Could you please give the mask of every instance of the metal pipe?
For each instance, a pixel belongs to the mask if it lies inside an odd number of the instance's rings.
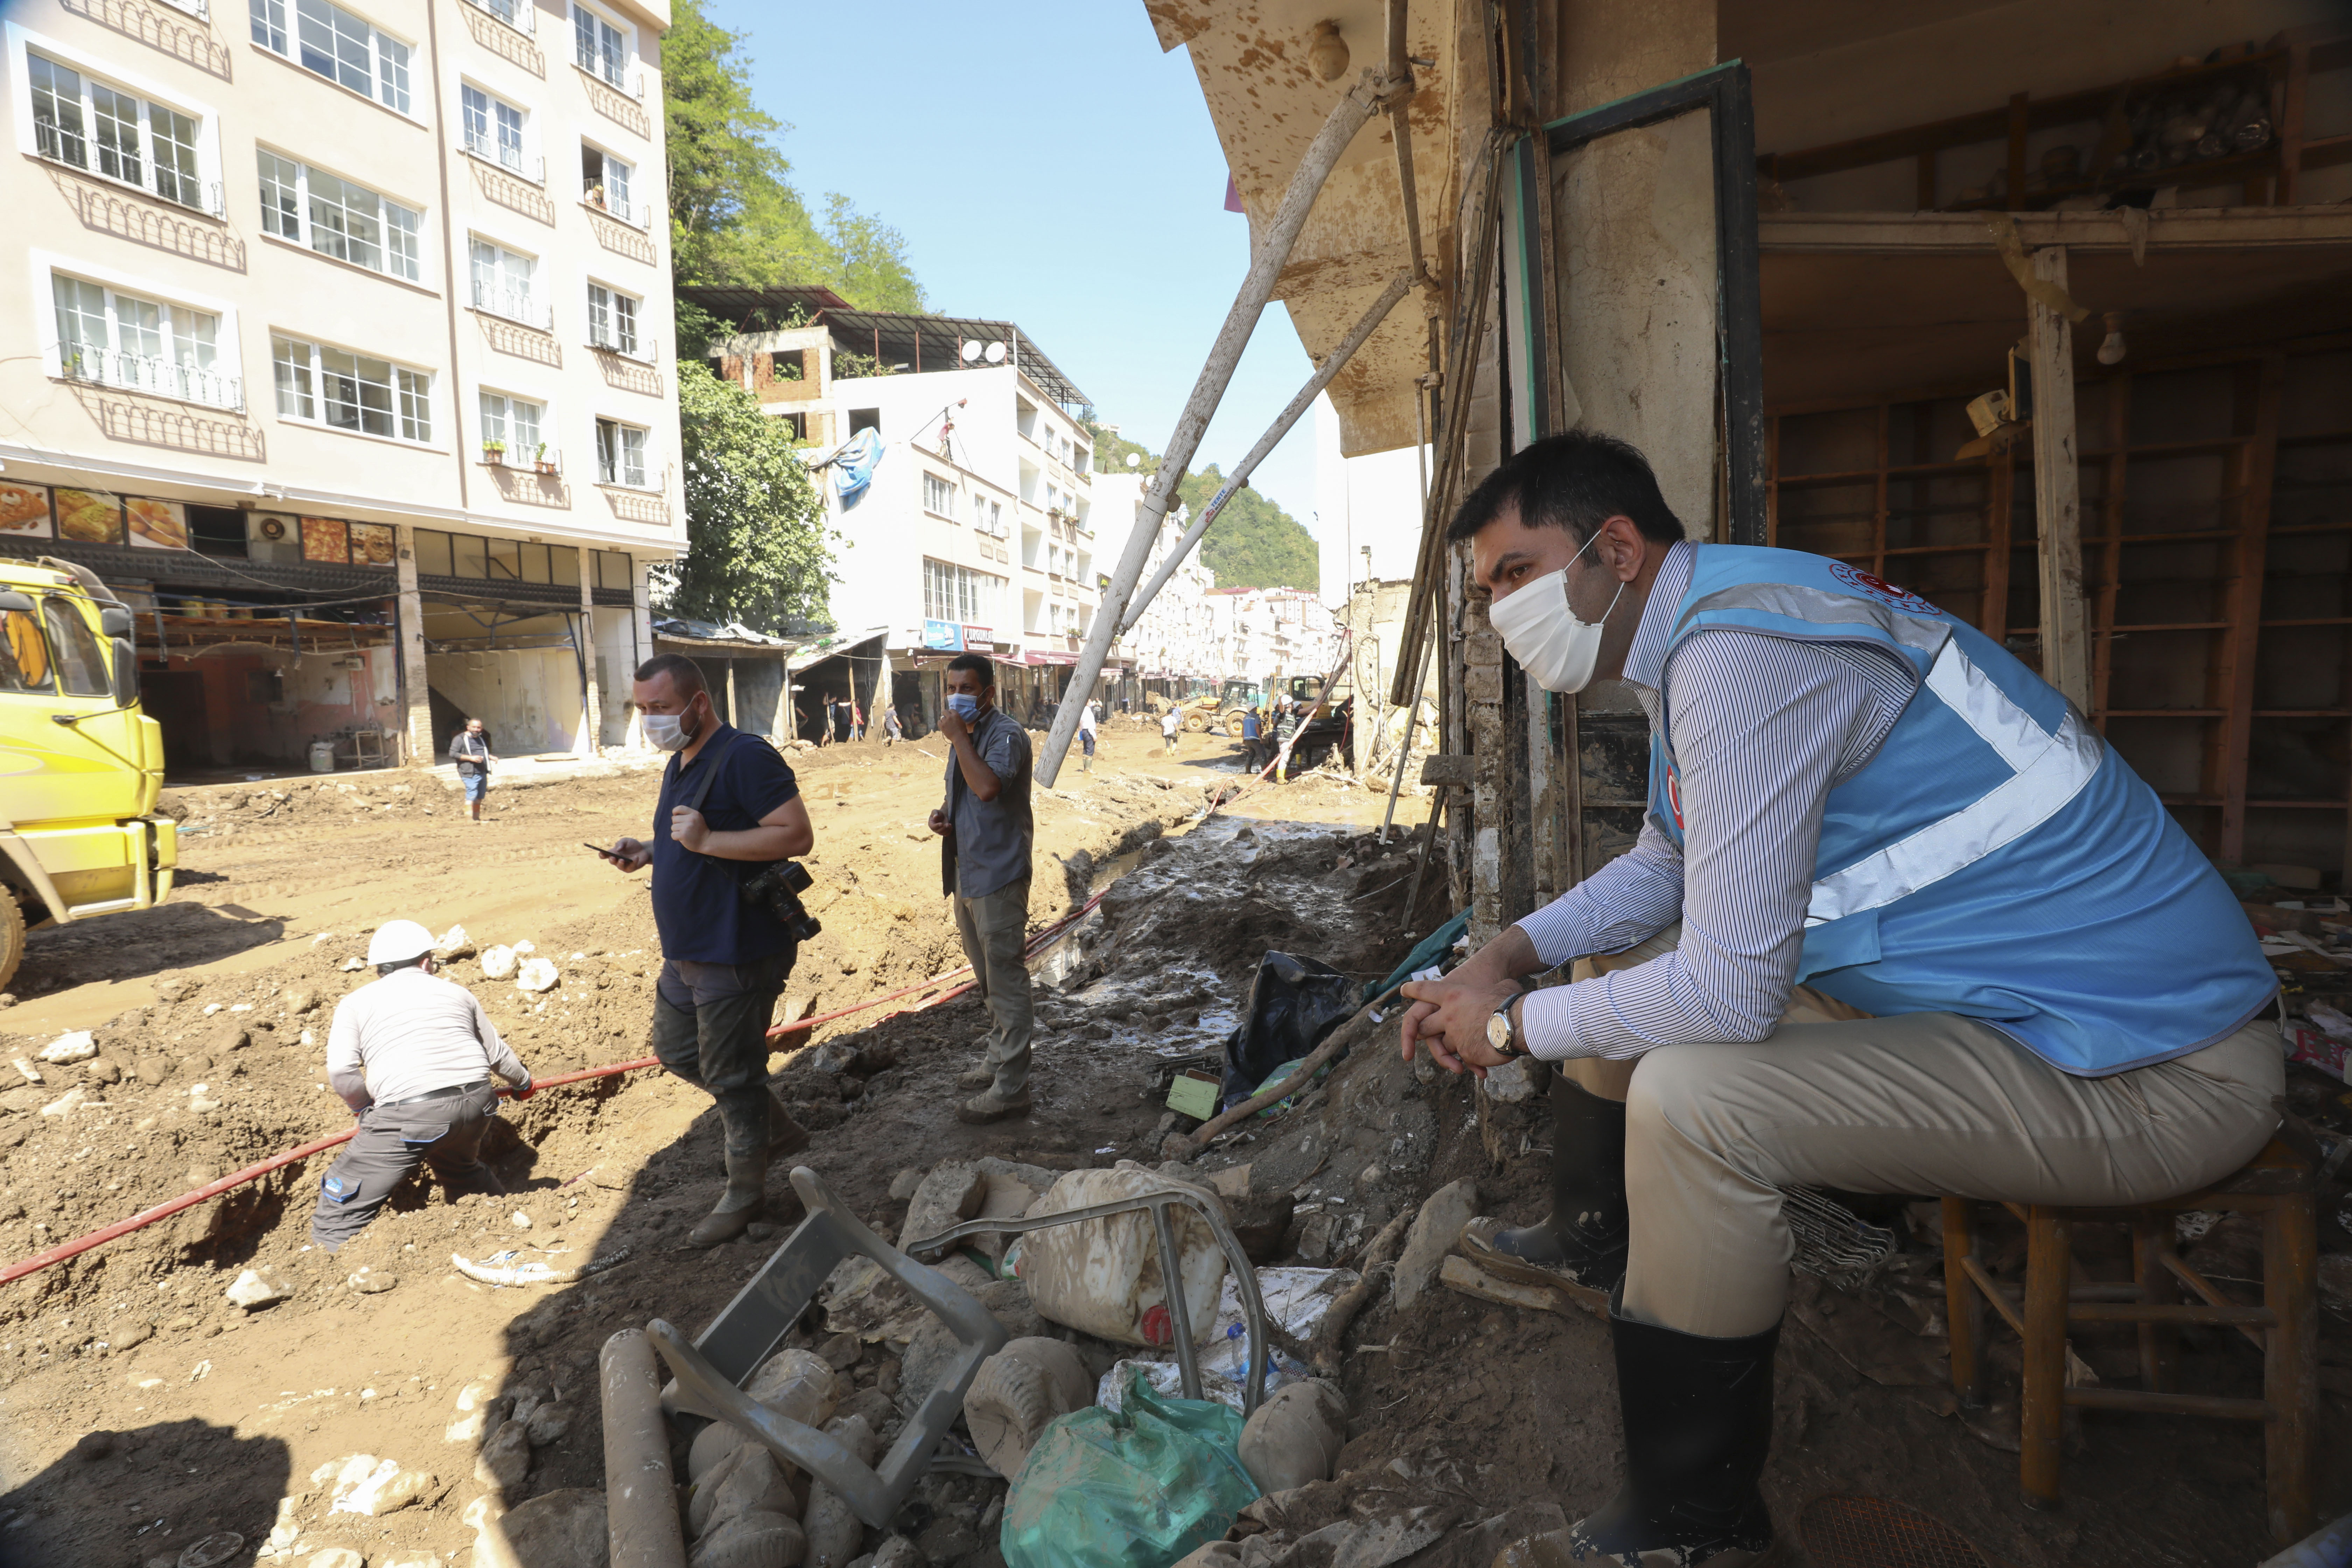
[[[1412,287],[1412,274],[1400,274],[1383,291],[1265,431],[1168,554],[1152,578],[1134,595],[1118,626],[1121,635],[1133,628],[1150,604],[1197,543],[1230,498],[1239,490],[1255,468],[1279,443],[1317,397]]]
[[[1369,68],[1332,110],[1294,172],[1281,204],[1253,254],[1252,263],[1171,436],[1160,469],[1149,489],[1078,660],[1074,683],[1090,691],[1108,660],[1108,651],[1176,489],[1328,174],[1349,144],[1387,98],[1390,83]],[[1048,736],[1034,776],[1051,787],[1076,731],[1078,706],[1065,704]]]
[[[1150,1211],[1159,1249],[1164,1294],[1180,1371],[1180,1385],[1186,1399],[1202,1400],[1202,1394],[1196,1348],[1193,1344],[1188,1306],[1185,1300],[1181,1257],[1166,1205],[1154,1205]]]
[[[674,1485],[667,1433],[659,1405],[661,1379],[650,1341],[642,1328],[627,1328],[609,1337],[600,1353],[609,1552],[612,1568],[685,1568],[686,1548]]]
[[[1409,121],[1412,80],[1406,47],[1407,0],[1388,0],[1386,18],[1387,37],[1387,67],[1391,81],[1402,81],[1404,87],[1390,106],[1403,220],[1407,237],[1410,274],[1417,281],[1427,281],[1421,232]]]
[[[1410,756],[1410,751],[1427,677],[1427,661],[1436,635],[1433,621],[1428,635],[1423,638],[1415,661],[1415,674],[1408,709],[1408,721],[1395,760],[1391,788],[1378,843],[1385,847],[1401,791],[1403,772]],[[1433,803],[1433,816],[1437,806]]]

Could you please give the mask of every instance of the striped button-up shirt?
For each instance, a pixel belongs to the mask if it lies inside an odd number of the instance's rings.
[[[1654,581],[1622,673],[1657,730],[1664,714],[1678,768],[1685,847],[1647,820],[1634,847],[1553,902],[1517,922],[1546,966],[1633,947],[1681,919],[1679,949],[1644,964],[1528,995],[1521,1012],[1528,1047],[1540,1058],[1637,1057],[1657,1045],[1760,1039],[1773,1033],[1794,984],[1827,793],[1870,762],[1916,689],[1914,674],[1893,655],[1861,644],[1815,644],[1719,626],[1697,632],[1668,650],[1675,613],[1691,583],[1696,547],[1686,542],[1672,546]]]

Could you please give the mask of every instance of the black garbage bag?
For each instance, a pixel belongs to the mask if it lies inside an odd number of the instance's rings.
[[[1255,977],[1244,1022],[1227,1038],[1220,1110],[1246,1100],[1275,1068],[1309,1054],[1315,1045],[1358,1009],[1360,987],[1351,977],[1318,961],[1271,951],[1263,955]]]

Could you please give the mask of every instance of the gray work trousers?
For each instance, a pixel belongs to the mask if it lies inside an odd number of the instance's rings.
[[[721,1117],[726,1149],[738,1155],[766,1145],[772,1135],[770,1120],[773,1101],[766,1083],[770,1047],[766,1035],[797,950],[789,951],[740,966],[667,959],[657,979],[652,1043],[665,1069],[712,1094]]]
[[[311,1226],[312,1240],[331,1254],[370,1225],[395,1189],[422,1163],[429,1164],[451,1192],[503,1191],[495,1175],[478,1158],[482,1140],[499,1103],[495,1087],[486,1082],[460,1092],[388,1105],[371,1105],[361,1115],[359,1130],[324,1176]]]
[[[993,1092],[1001,1098],[1013,1098],[1026,1090],[1031,1064],[1032,1004],[1029,974],[1023,956],[1032,879],[1025,876],[991,894],[969,899],[959,893],[951,897],[955,922],[978,989],[991,1014],[992,1025],[984,1052],[984,1065],[995,1073]]]
[[[1562,1066],[1589,1090],[1627,1101],[1626,1173],[1632,1234],[1622,1309],[1631,1317],[1691,1334],[1733,1339],[1769,1329],[1783,1314],[1793,1241],[1781,1212],[1781,1187],[1827,1186],[1857,1192],[1963,1196],[1988,1201],[2116,1206],[2175,1196],[2231,1174],[2261,1149],[2278,1125],[2284,1065],[2276,1024],[2259,1019],[2192,1055],[2099,1079],[2061,1071],[1990,1025],[1945,1012],[1874,1017],[1801,988],[1777,1033],[1759,1042],[1656,1047],[1632,1063],[1585,1061]],[[1591,966],[1613,969],[1654,954],[1663,938]]]

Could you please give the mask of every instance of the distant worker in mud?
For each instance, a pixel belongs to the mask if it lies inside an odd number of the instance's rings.
[[[898,710],[894,707],[884,709],[882,722],[884,742],[886,746],[893,745],[903,737],[903,727]]]
[[[1287,700],[1276,703],[1277,717],[1275,727],[1275,746],[1281,762],[1276,775],[1276,783],[1287,783],[1293,769],[1294,743],[1301,723],[1300,706]]]
[[[1181,730],[1181,715],[1179,708],[1171,704],[1163,714],[1161,727],[1165,753],[1171,756],[1177,754],[1179,739]]]
[[[323,1178],[310,1229],[313,1240],[331,1254],[369,1226],[394,1190],[422,1163],[430,1165],[451,1193],[503,1193],[504,1185],[478,1156],[483,1136],[499,1107],[493,1077],[509,1084],[519,1100],[532,1093],[532,1079],[468,990],[435,973],[432,933],[416,922],[394,919],[375,930],[366,956],[379,977],[340,1001],[331,1024],[326,1057],[330,1085],[359,1118],[361,1125]]]
[[[980,1124],[1029,1112],[1033,1002],[1024,951],[1032,875],[1032,744],[1022,724],[996,706],[993,667],[984,655],[966,653],[950,662],[941,679],[946,703],[938,730],[953,749],[946,772],[946,802],[929,815],[929,827],[942,837],[942,879],[965,953],[992,1020],[981,1064],[961,1075],[958,1087],[981,1090],[959,1108],[959,1120]]]
[[[726,1185],[715,1207],[684,1238],[691,1246],[709,1247],[739,1236],[762,1215],[771,1159],[806,1148],[807,1136],[767,1084],[767,1029],[797,954],[797,941],[765,900],[746,900],[741,885],[773,863],[807,854],[814,833],[793,773],[772,745],[719,721],[699,667],[683,655],[659,655],[635,669],[634,691],[650,742],[673,756],[663,775],[650,843],[625,837],[603,855],[627,873],[653,866],[652,906],[663,952],[654,1009],[652,1045],[665,1069],[712,1094],[724,1130]]]
[[[1507,1549],[1503,1560],[1748,1565],[1772,1554],[1775,1531],[1759,1485],[1774,1423],[1772,1364],[1789,1289],[1791,1234],[1780,1194],[1794,1187],[1958,1195],[2011,1204],[2126,1207],[2191,1192],[2242,1167],[2280,1125],[2278,984],[2231,890],[2151,790],[2061,693],[1966,619],[1841,561],[1790,550],[1690,542],[1642,454],[1611,437],[1580,431],[1528,446],[1480,484],[1452,523],[1504,646],[1535,685],[1568,695],[1600,679],[1629,685],[1651,719],[1647,821],[1633,848],[1503,932],[1443,980],[1407,984],[1402,1049],[1481,1073],[1524,1054],[1555,1063],[1551,1213],[1543,1224],[1503,1231],[1474,1220],[1462,1249],[1499,1273],[1564,1280],[1608,1299],[1626,1458],[1616,1498],[1557,1538]],[[1522,978],[1575,960],[1571,984],[1522,994]]]
[[[1090,773],[1097,745],[1098,715],[1096,704],[1091,699],[1081,704],[1077,731],[1083,752],[1082,771]]]
[[[473,822],[482,821],[482,810],[494,759],[481,719],[469,717],[464,728],[452,740],[449,750]]]
[[[1265,763],[1262,742],[1262,725],[1258,710],[1255,707],[1244,710],[1242,723],[1242,735],[1247,769],[1254,774],[1262,769]]]

